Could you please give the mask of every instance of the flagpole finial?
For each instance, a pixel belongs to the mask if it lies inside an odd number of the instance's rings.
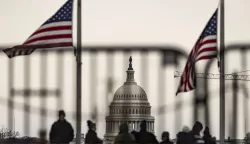
[[[132,63],[132,56],[130,56],[129,61],[129,66],[128,70],[133,70]]]

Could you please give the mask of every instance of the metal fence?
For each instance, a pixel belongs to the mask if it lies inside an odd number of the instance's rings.
[[[71,60],[71,63],[65,63],[65,54],[72,54],[70,59],[74,59],[72,50],[52,50],[50,51],[37,51],[35,55],[40,57],[40,61],[37,65],[41,71],[39,76],[40,80],[40,88],[34,89],[32,86],[30,74],[32,69],[31,64],[31,59],[36,56],[25,57],[24,60],[23,76],[24,80],[23,87],[16,88],[14,84],[16,81],[14,74],[18,70],[15,64],[18,61],[14,59],[7,60],[8,88],[9,93],[7,101],[8,103],[8,118],[9,128],[13,130],[14,108],[20,109],[22,107],[24,114],[24,135],[30,135],[31,123],[31,109],[36,111],[35,113],[40,115],[40,127],[46,127],[47,123],[47,118],[56,113],[56,110],[48,110],[46,98],[55,97],[56,101],[57,109],[64,108],[63,103],[64,99],[62,98],[64,86],[67,81],[65,77],[65,71],[69,64],[74,65],[75,60]],[[163,100],[167,100],[164,97],[164,89],[170,84],[161,79],[165,79],[165,75],[161,70],[171,66],[182,70],[184,65],[182,61],[186,61],[188,54],[181,48],[174,46],[91,46],[87,47],[83,47],[83,56],[88,53],[89,57],[89,61],[83,61],[83,68],[85,63],[89,63],[89,72],[83,71],[83,79],[91,78],[88,84],[89,94],[92,98],[91,100],[95,100],[97,95],[95,87],[98,82],[97,78],[102,70],[98,68],[97,60],[100,54],[104,54],[107,62],[105,66],[106,68],[107,79],[105,81],[105,85],[107,85],[107,95],[113,94],[114,90],[113,77],[117,71],[115,69],[116,63],[115,58],[117,54],[123,57],[122,61],[124,61],[121,68],[124,68],[121,72],[125,73],[128,61],[128,57],[135,54],[140,56],[140,78],[140,83],[148,90],[151,86],[149,71],[151,66],[150,63],[150,54],[156,54],[159,59],[161,64],[158,70],[160,76],[158,82],[160,82],[159,86],[157,89],[158,93],[157,95],[159,103]],[[211,116],[209,101],[212,97],[209,86],[209,79],[201,79],[197,81],[197,90],[195,90],[192,102],[194,106],[192,116],[192,121],[204,119],[204,125],[211,126],[210,118]],[[232,85],[232,89],[234,97],[232,109],[232,120],[228,127],[230,133],[232,137],[237,137],[237,110],[238,106],[237,99],[238,90],[243,90],[243,95],[248,99],[248,88],[244,83],[239,85],[236,80]],[[236,52],[240,52],[242,69],[247,69],[247,62],[248,62],[246,53],[250,49],[250,45],[231,45],[226,48],[225,55]],[[56,58],[56,71],[52,71],[54,73],[56,83],[56,87],[52,88],[48,87],[48,69],[47,65],[49,64],[48,57],[48,53],[53,53]],[[173,107],[166,105],[160,105],[154,108],[156,109],[158,115],[172,111],[177,111],[185,108],[183,101],[178,101]],[[83,116],[90,117],[92,116],[92,119],[97,119],[97,105],[91,104],[92,114],[83,114]],[[177,112],[175,115],[176,122],[175,123],[176,129],[180,129],[181,121],[185,116]],[[41,107],[32,107],[30,98],[39,95]],[[215,58],[207,63],[206,64],[204,72],[210,72],[212,65],[217,65]],[[16,97],[24,97],[24,104],[18,104],[13,101]],[[248,117],[248,103],[244,103],[244,114]],[[161,118],[158,122],[164,124],[166,120],[165,118]],[[75,112],[73,111],[69,114],[73,119],[75,116]],[[74,79],[74,75],[69,75]],[[84,75],[88,72],[89,76]],[[107,106],[109,105],[107,100],[106,102]],[[105,117],[106,113],[101,116]],[[1,55],[3,58],[5,55]]]

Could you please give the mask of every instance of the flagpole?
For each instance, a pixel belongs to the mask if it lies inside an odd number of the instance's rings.
[[[220,144],[224,144],[225,142],[225,77],[224,60],[224,51],[225,47],[224,42],[224,0],[220,0]]]
[[[76,58],[77,68],[76,85],[77,85],[76,92],[77,96],[76,94],[76,144],[81,144],[81,110],[82,106],[81,103],[82,99],[81,88],[81,71],[82,71],[81,67],[82,63],[81,60],[82,58],[81,53],[82,49],[81,36],[81,0],[77,0],[77,41]]]

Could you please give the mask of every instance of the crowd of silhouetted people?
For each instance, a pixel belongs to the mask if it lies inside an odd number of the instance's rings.
[[[119,132],[117,136],[115,137],[114,144],[175,144],[173,143],[180,144],[216,144],[216,139],[213,137],[211,135],[208,127],[205,128],[204,133],[202,138],[200,134],[203,129],[203,126],[198,120],[190,131],[188,127],[184,127],[182,131],[177,134],[177,138],[175,142],[174,142],[170,139],[170,135],[169,132],[164,131],[161,136],[161,141],[159,142],[156,138],[156,136],[152,133],[147,131],[147,128],[146,121],[142,121],[140,125],[140,130],[139,132],[135,131],[129,132],[129,128],[127,123],[122,123],[119,128]],[[85,143],[88,144],[99,144],[103,143],[101,139],[99,138],[98,137],[96,131],[96,127],[94,123],[90,121],[87,121],[87,122],[89,129],[86,135]]]
[[[147,130],[147,126],[146,121],[142,121],[140,125],[140,131],[135,131],[129,132],[129,128],[127,123],[122,123],[119,127],[119,132],[114,140],[114,144],[175,144],[173,143],[180,144],[216,144],[216,138],[211,135],[208,127],[204,127],[203,137],[200,135],[203,129],[203,125],[199,122],[197,120],[191,130],[188,127],[184,126],[182,130],[177,134],[175,140],[170,140],[170,133],[166,131],[162,132],[161,139],[160,143],[157,139],[155,135]],[[50,144],[69,144],[74,138],[74,132],[73,128],[69,122],[65,119],[66,113],[61,109],[58,114],[58,121],[54,122],[52,126],[49,134],[49,138]],[[103,140],[99,138],[96,132],[96,124],[89,120],[87,121],[88,131],[85,137],[85,144],[102,144]],[[250,144],[250,133],[248,133],[245,140],[245,144]],[[41,139],[46,139],[46,135],[43,130],[40,134]],[[42,141],[41,140],[41,144],[47,144],[46,140]]]
[[[160,143],[156,138],[156,136],[152,133],[147,131],[147,126],[146,121],[142,121],[140,125],[140,131],[135,131],[129,132],[129,128],[127,124],[128,123],[122,123],[119,127],[119,132],[115,138],[114,143],[115,144],[174,144],[172,143],[181,144],[216,144],[216,139],[211,136],[210,132],[208,127],[205,127],[205,128],[203,136],[202,138],[200,134],[203,129],[203,126],[198,120],[190,131],[188,127],[183,127],[182,131],[179,132],[176,136],[177,136],[176,140],[172,141],[170,138],[170,136],[169,132],[165,131],[162,133]],[[63,110],[60,110],[58,114],[59,119],[55,122],[53,124],[50,131],[49,135],[49,139],[50,143],[61,144],[61,143],[65,144],[69,144],[74,138],[74,131],[71,125],[65,118],[66,114]],[[85,138],[85,144],[102,144],[103,140],[98,137],[96,131],[96,124],[89,120],[87,121],[88,131]]]
[[[125,123],[121,124],[119,134],[116,136],[114,144],[125,144],[123,143],[129,144],[133,143],[144,144],[174,144],[174,142],[170,139],[170,135],[169,132],[163,132],[161,136],[161,142],[158,142],[158,141],[153,133],[147,131],[147,128],[146,121],[142,121],[140,126],[140,130],[139,132],[133,131],[129,134],[128,125]],[[208,127],[205,128],[203,137],[200,136],[200,132],[202,131],[203,127],[201,123],[197,121],[194,125],[192,129],[193,130],[190,130],[186,127],[180,132],[177,134],[177,138],[175,142],[175,143],[180,144],[216,144],[216,140],[211,135]]]

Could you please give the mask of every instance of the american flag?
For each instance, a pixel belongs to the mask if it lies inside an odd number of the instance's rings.
[[[18,45],[13,47],[14,48],[8,48],[3,50],[9,58],[10,58],[21,55],[29,55],[36,49],[46,48],[69,47],[73,46],[72,35],[72,14],[73,0],[68,0],[56,13],[37,29],[22,45]]]
[[[180,82],[176,95],[181,92],[186,92],[195,89],[196,85],[196,78],[195,63],[200,60],[205,60],[218,57],[217,56],[217,12],[218,11],[217,9],[209,21],[206,26],[195,45],[189,55],[188,59],[186,63],[185,68],[182,74]]]

